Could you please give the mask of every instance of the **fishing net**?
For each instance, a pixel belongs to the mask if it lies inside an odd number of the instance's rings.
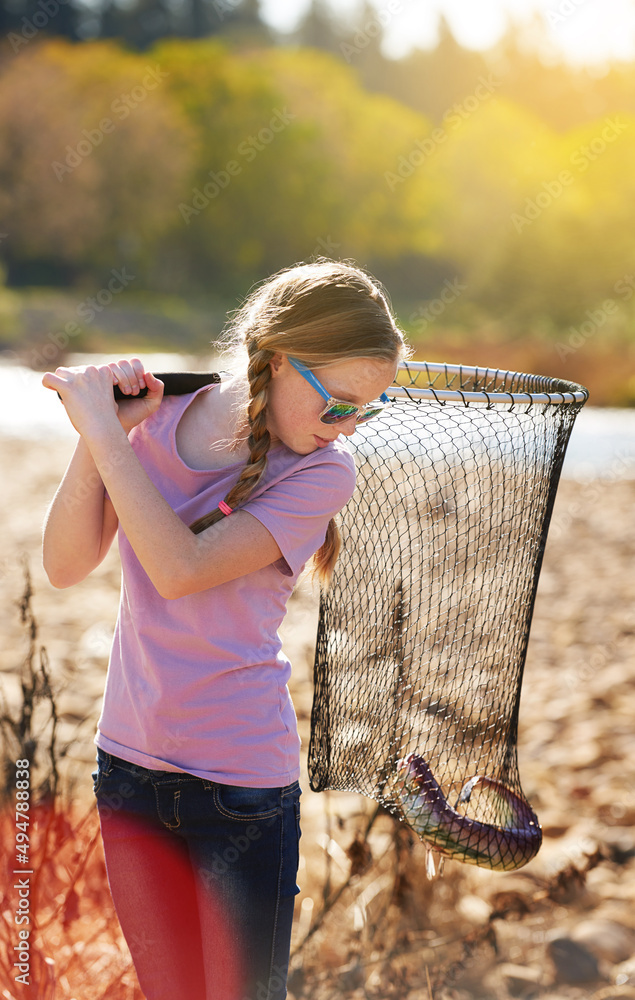
[[[533,607],[550,518],[567,442],[576,416],[587,397],[586,390],[572,383],[532,375],[456,366],[411,363],[401,366],[396,385],[389,390],[392,402],[380,417],[360,427],[351,441],[358,472],[356,493],[341,514],[342,550],[330,589],[322,593],[314,673],[314,694],[308,762],[312,790],[351,790],[370,797],[410,825],[430,847],[461,861],[504,870],[520,867],[536,854],[542,837],[538,820],[521,791],[516,748],[520,693]]]

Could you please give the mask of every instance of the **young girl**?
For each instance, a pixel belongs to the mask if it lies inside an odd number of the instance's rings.
[[[254,291],[233,319],[233,341],[248,361],[231,379],[186,395],[162,398],[163,385],[136,359],[87,368],[61,368],[44,376],[42,385],[58,391],[80,438],[74,456],[48,512],[44,531],[43,562],[52,585],[65,588],[84,579],[104,558],[118,528],[123,590],[98,730],[95,786],[111,894],[147,1000],[279,1000],[284,999],[299,854],[299,737],[287,685],[290,669],[277,634],[294,584],[310,557],[325,582],[337,557],[339,537],[332,517],[351,497],[355,484],[354,461],[340,439],[376,413],[407,349],[382,291],[368,275],[351,265],[324,260],[283,270]],[[114,383],[130,398],[116,405]]]

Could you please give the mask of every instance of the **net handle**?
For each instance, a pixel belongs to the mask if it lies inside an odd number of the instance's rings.
[[[388,391],[391,397],[442,402],[461,402],[466,405],[472,402],[484,402],[489,405],[500,404],[545,404],[550,405],[583,404],[588,398],[588,391],[584,387],[573,382],[527,374],[472,366],[410,361],[400,362],[397,378],[399,380],[399,372],[412,373],[424,372],[431,384],[427,389],[414,385],[392,385]],[[535,391],[514,392],[503,388],[505,381],[517,382],[520,378],[530,386],[550,383],[555,392]],[[444,374],[446,385],[458,379],[461,389],[436,388],[430,375]],[[475,381],[502,382],[501,388],[476,390],[463,388],[464,383],[474,384]]]

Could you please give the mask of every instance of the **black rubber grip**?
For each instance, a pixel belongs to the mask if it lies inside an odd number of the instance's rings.
[[[164,383],[164,395],[181,395],[193,392],[207,385],[220,383],[222,377],[217,373],[173,372],[167,373],[153,373],[158,379]],[[143,388],[135,395],[122,393],[119,386],[115,385],[113,389],[115,399],[120,400],[141,398],[147,395],[147,388]]]
[[[164,383],[164,395],[181,395],[191,393],[204,386],[219,383],[221,379],[219,374],[215,373],[174,372],[170,373],[154,373],[156,378]],[[147,388],[141,389],[139,393],[135,395],[122,393],[118,385],[114,385],[114,396],[116,400],[140,398],[147,394]]]

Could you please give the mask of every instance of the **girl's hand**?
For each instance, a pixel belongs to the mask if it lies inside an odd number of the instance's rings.
[[[73,426],[87,441],[94,434],[98,435],[108,427],[108,423],[118,418],[126,433],[153,413],[160,405],[163,395],[163,384],[150,373],[144,371],[143,363],[137,358],[104,365],[56,369],[55,373],[46,373],[42,380],[42,385],[59,392]],[[120,390],[131,397],[118,405],[113,396],[113,387],[117,383]],[[134,398],[144,386],[149,391],[143,399]]]
[[[122,400],[115,404],[120,422],[127,434],[134,427],[155,412],[159,407],[163,398],[164,384],[151,373],[144,371],[143,363],[136,358],[129,362],[121,361],[116,365],[109,366],[113,371],[120,390],[130,398]],[[147,388],[147,395],[139,400],[135,398],[143,387]]]

